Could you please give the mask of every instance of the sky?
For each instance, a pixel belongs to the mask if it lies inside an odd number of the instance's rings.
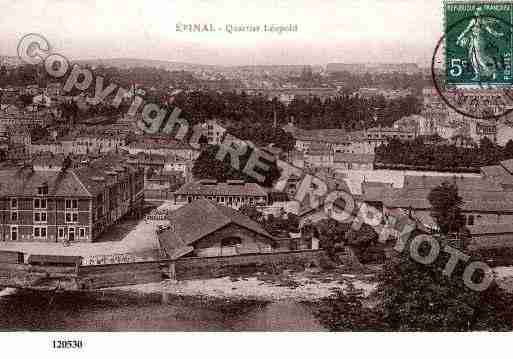
[[[40,33],[49,40],[54,50],[72,59],[119,58],[137,58],[219,65],[324,64],[332,62],[356,63],[363,62],[414,62],[426,67],[431,60],[436,43],[442,35],[442,2],[438,0],[317,0],[149,0],[145,1],[107,0],[0,0],[0,55],[15,55],[18,41],[27,33]],[[215,32],[177,32],[177,24],[213,24]],[[297,25],[297,31],[279,33],[262,31],[265,24]],[[245,25],[260,26],[260,31],[227,33],[226,25],[238,26]]]

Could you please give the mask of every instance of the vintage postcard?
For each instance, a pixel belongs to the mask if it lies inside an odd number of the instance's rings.
[[[127,332],[221,332],[219,341],[236,332],[304,332],[306,340],[332,332],[375,332],[382,339],[384,332],[512,332],[513,323],[513,1],[391,0],[311,0],[246,2],[231,0],[157,0],[153,1],[3,0],[1,4],[0,79],[0,331],[0,344],[9,346],[12,332],[51,332],[45,349],[67,353],[86,351],[94,341],[87,333],[126,333],[125,346],[137,343]],[[197,346],[211,351],[228,347],[214,342]]]

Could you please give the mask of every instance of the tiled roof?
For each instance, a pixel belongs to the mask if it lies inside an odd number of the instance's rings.
[[[199,240],[212,233],[230,224],[235,224],[259,234],[273,242],[274,238],[267,232],[256,222],[245,216],[238,211],[231,208],[220,205],[205,199],[200,199],[184,206],[170,213],[168,217],[170,222],[171,228],[159,234],[159,241],[171,258],[176,258],[188,252],[187,248]]]
[[[255,183],[233,184],[224,183],[206,184],[199,182],[192,182],[186,183],[179,189],[174,194],[187,195],[193,195],[212,196],[216,195],[227,196],[266,196],[267,192],[262,187]]]
[[[60,196],[90,197],[91,195],[71,169],[65,171],[39,170],[35,171],[28,167],[11,170],[0,170],[0,194],[4,196],[30,196],[38,194],[38,188],[48,183],[49,195]]]
[[[62,163],[63,155],[48,156],[46,153],[45,155],[38,157],[34,160],[34,165],[55,165],[55,169],[34,169],[30,166],[20,167],[13,169],[0,170],[0,195],[13,196],[30,196],[38,194],[38,187],[48,183],[49,195],[58,196],[64,196],[89,197],[94,196],[103,191],[106,185],[114,180],[113,176],[109,175],[109,171],[135,171],[134,168],[128,165],[122,165],[123,161],[123,157],[115,154],[108,154],[99,159],[91,161],[88,165],[71,167],[64,171],[60,170]],[[75,164],[80,158],[80,156],[75,156]]]

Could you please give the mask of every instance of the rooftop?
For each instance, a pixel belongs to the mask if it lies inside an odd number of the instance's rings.
[[[73,171],[69,169],[65,171],[45,170],[33,170],[31,167],[27,166],[11,170],[0,170],[0,195],[7,196],[31,196],[38,195],[38,188],[47,185],[49,194],[55,196],[91,197],[91,193],[86,189]]]
[[[212,196],[216,195],[227,196],[267,196],[267,192],[259,185],[255,183],[241,183],[237,182],[225,183],[216,183],[214,180],[211,184],[206,181],[198,181],[196,182],[192,182],[186,183],[179,189],[174,194],[187,195],[193,195]]]
[[[463,200],[462,210],[466,211],[481,212],[513,212],[513,192],[485,191],[458,191],[459,194]],[[395,189],[387,190],[385,195],[381,198],[385,206],[392,208],[431,209],[431,205],[427,198],[431,189],[410,190],[404,189]]]
[[[109,154],[101,158],[94,160],[83,166],[63,168],[62,156],[58,155],[52,157],[44,155],[35,159],[34,166],[30,165],[21,166],[14,168],[0,170],[0,195],[9,196],[31,196],[38,195],[38,188],[47,185],[49,195],[56,196],[90,197],[95,196],[104,190],[105,186],[114,180],[112,171],[116,170],[120,173],[123,172],[136,171],[132,166],[122,165],[122,157],[114,154]],[[39,168],[45,165],[49,168]],[[105,179],[100,182],[99,178]]]

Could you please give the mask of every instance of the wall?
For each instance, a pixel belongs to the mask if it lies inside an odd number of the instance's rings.
[[[57,228],[64,228],[66,234],[69,227],[75,228],[75,241],[91,241],[90,216],[89,210],[90,204],[90,199],[77,199],[78,208],[72,211],[78,214],[78,221],[67,223],[65,220],[65,200],[59,198],[32,196],[34,197],[15,197],[18,201],[18,209],[10,209],[10,198],[6,200],[0,200],[0,207],[6,210],[0,210],[0,232],[3,232],[3,237],[0,233],[0,239],[10,240],[11,226],[16,226],[18,229],[18,241],[23,242],[33,241],[42,242],[54,242],[63,240],[57,236]],[[44,209],[35,209],[33,206],[35,198],[45,198],[48,206]],[[41,227],[45,227],[47,233],[46,237],[33,237],[33,226]],[[34,222],[34,212],[45,212],[47,217],[46,222]],[[17,212],[18,218],[16,221],[11,220],[11,212]],[[85,237],[79,237],[79,228],[83,229],[85,233]]]
[[[200,257],[206,257],[232,255],[250,253],[255,253],[268,252],[272,251],[270,240],[263,236],[253,232],[245,228],[240,227],[234,224],[231,224],[207,236],[194,245],[195,248],[194,255]],[[221,241],[225,238],[239,238],[241,242],[240,246],[235,247],[233,246],[221,246]]]
[[[237,256],[192,258],[181,258],[175,262],[176,279],[181,280],[200,278],[207,278],[227,276],[235,274],[252,273],[259,271],[269,270],[273,271],[286,269],[288,267],[304,267],[312,264],[319,266],[322,261],[327,260],[327,256],[323,250],[304,250],[299,251],[259,254],[246,254]]]

